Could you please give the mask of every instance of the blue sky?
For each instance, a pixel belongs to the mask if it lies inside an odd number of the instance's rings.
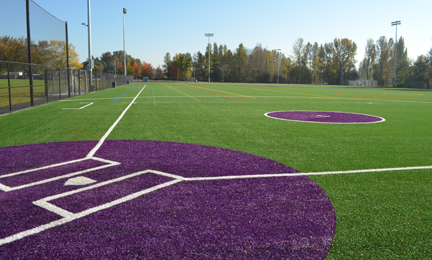
[[[409,58],[416,59],[419,55],[428,53],[432,46],[432,17],[429,13],[432,8],[432,0],[413,0],[409,1],[393,0],[378,0],[348,1],[330,0],[326,1],[304,0],[269,0],[265,1],[247,0],[221,0],[217,1],[195,0],[173,1],[175,0],[156,1],[130,0],[126,1],[102,0],[91,0],[92,52],[95,58],[108,51],[123,50],[123,7],[128,10],[125,18],[126,30],[126,52],[134,57],[150,63],[155,67],[162,65],[165,54],[186,53],[205,52],[208,40],[203,33],[215,33],[210,42],[225,45],[234,52],[241,42],[251,50],[258,44],[269,49],[280,49],[287,56],[292,55],[292,45],[300,36],[307,42],[322,44],[330,42],[335,38],[347,38],[353,40],[358,46],[356,59],[358,63],[364,58],[364,50],[368,37],[376,41],[380,36],[395,37],[395,27],[390,25],[392,21],[400,20],[402,24],[398,28],[398,36],[404,36]],[[88,43],[87,28],[80,23],[87,23],[87,0],[33,0],[39,5],[58,18],[68,22],[69,42],[75,45],[81,62],[86,60],[88,55]],[[26,35],[25,22],[25,0],[0,0],[3,11],[0,17],[0,35],[9,34],[17,37]],[[45,19],[39,24],[32,25],[32,39],[47,37],[45,33],[61,38],[63,25],[54,19]],[[32,12],[33,18],[39,17],[40,13]]]

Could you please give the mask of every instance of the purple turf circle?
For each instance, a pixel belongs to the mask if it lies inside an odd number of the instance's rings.
[[[329,199],[323,190],[307,176],[289,176],[297,171],[285,165],[266,158],[238,151],[201,145],[155,141],[134,141],[113,140],[104,142],[94,155],[89,152],[97,145],[97,141],[83,141],[35,144],[0,148],[0,245],[0,259],[219,259],[324,259],[331,247],[336,225],[335,212]],[[281,177],[265,177],[270,174],[286,174]]]
[[[296,121],[318,123],[344,124],[351,124],[372,123],[376,123],[385,121],[385,119],[381,117],[363,114],[351,113],[343,112],[321,111],[278,111],[274,112],[269,112],[264,115],[271,118],[292,121]]]

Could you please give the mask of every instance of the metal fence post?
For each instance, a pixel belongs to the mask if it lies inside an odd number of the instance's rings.
[[[84,71],[85,86],[85,93],[87,93],[87,71]]]
[[[77,70],[78,78],[78,89],[79,95],[81,95],[80,86],[80,81],[81,75],[80,77],[81,73],[80,75],[80,70]]]
[[[48,85],[48,68],[46,65],[44,76],[45,89],[45,93],[47,100],[47,104],[49,101]]]
[[[58,69],[59,79],[59,100],[61,100],[61,71],[62,70]]]
[[[11,94],[10,77],[10,71],[9,62],[7,62],[7,68],[8,82],[8,86],[9,102],[9,108],[10,112],[12,111],[12,107]]]
[[[27,33],[27,41],[28,53],[29,73],[28,72],[29,77],[30,91],[30,96],[31,106],[35,105],[34,104],[33,87],[32,67],[32,61],[31,42],[30,23],[30,13],[29,0],[26,0],[26,13]]]

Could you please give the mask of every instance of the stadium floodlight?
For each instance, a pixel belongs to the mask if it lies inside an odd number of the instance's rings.
[[[396,26],[396,30],[395,43],[395,57],[394,55],[395,59],[394,68],[393,85],[393,88],[395,88],[396,76],[396,62],[397,56],[396,58],[397,54],[397,25],[400,25],[401,23],[401,21],[395,21],[391,23],[391,26]]]
[[[214,35],[214,33],[205,33],[205,37],[208,37],[209,41],[208,47],[209,55],[209,70],[208,81],[210,84],[210,51],[211,53],[210,46],[211,46],[210,43],[210,37],[213,37]]]
[[[88,0],[88,21],[87,25],[85,25],[83,22],[82,24],[86,26],[88,27],[88,51],[89,55],[88,60],[88,66],[90,88],[92,85],[92,81],[93,79],[92,74],[93,64],[92,59],[91,40],[91,17],[90,12],[91,14],[90,7],[90,0]]]
[[[279,84],[279,74],[280,60],[280,55],[279,51],[281,51],[281,49],[276,49],[277,53],[277,57],[278,71],[277,80],[277,84]]]
[[[125,15],[127,12],[127,11],[124,7],[123,10],[123,37],[124,53],[124,74],[126,77],[126,59],[125,42]]]

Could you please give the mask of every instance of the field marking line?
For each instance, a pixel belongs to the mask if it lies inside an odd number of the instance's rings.
[[[243,97],[251,98],[256,99],[256,97],[248,96],[234,93],[223,91],[211,89],[197,86],[190,85],[184,84],[179,83],[179,85],[189,86],[192,87],[208,90],[224,93],[229,94],[235,95]]]
[[[54,181],[79,175],[89,172],[100,170],[105,168],[112,167],[118,165],[120,165],[120,163],[116,162],[109,164],[91,168],[80,171],[74,172],[67,174],[42,180],[14,187],[11,188],[7,191],[11,191],[30,187],[42,184],[48,183]],[[92,159],[94,158],[90,158],[88,159]]]
[[[329,124],[336,124],[334,125],[341,124],[350,124],[354,125],[355,124],[371,124],[384,122],[387,120],[384,118],[379,116],[366,114],[362,114],[350,112],[334,111],[326,111],[306,110],[289,110],[287,111],[273,111],[265,113],[264,116],[274,119],[279,120],[288,121],[299,122],[308,123]],[[297,111],[301,112],[304,111],[309,112],[307,111],[314,112],[327,112],[346,113],[360,115],[372,116],[378,118],[382,119],[380,121],[366,122],[326,122],[310,121],[295,119],[290,119],[280,118],[268,115],[271,113],[280,112],[295,112],[293,111]]]
[[[78,159],[60,163],[50,165],[36,168],[22,171],[12,173],[0,176],[0,179],[18,175],[41,170],[52,168],[74,163],[83,161],[91,159],[89,158],[80,158],[82,159]]]
[[[140,87],[139,86],[139,85],[135,87],[128,91],[117,97],[110,101],[113,102],[117,99],[130,92],[136,88]]]
[[[146,86],[145,84],[144,86],[141,90],[135,97],[121,114],[118,118],[99,141],[97,145],[87,154],[86,158],[92,158],[99,148],[101,147],[105,140],[114,129],[123,117],[128,110],[134,103],[135,101],[145,88]]]
[[[288,93],[292,94],[305,95],[319,97],[333,98],[338,99],[343,99],[345,98],[337,97],[328,96],[312,94],[302,93],[293,92],[283,91],[270,90],[256,89],[256,88],[252,90],[266,91],[273,92]]]
[[[62,209],[61,213],[67,216],[55,221],[39,226],[35,228],[20,232],[5,238],[0,239],[0,246],[9,243],[16,241],[28,236],[33,235],[58,226],[63,225],[67,223],[86,216],[99,211],[109,208],[128,201],[136,198],[143,195],[157,190],[177,183],[181,181],[176,179],[138,192],[129,195],[124,197],[102,205],[95,207],[89,209],[79,213],[74,214]],[[59,213],[58,207],[54,206],[52,207],[47,205],[47,204],[36,201],[35,205],[40,204],[44,208],[48,210],[52,209],[53,210]],[[46,205],[48,208],[45,208]]]
[[[8,186],[4,185],[0,183],[0,190],[5,191],[3,192],[7,192],[11,191],[12,188]]]
[[[432,166],[418,166],[416,167],[403,167],[391,168],[371,169],[357,170],[337,171],[319,172],[297,173],[287,173],[271,174],[249,175],[238,175],[211,177],[198,177],[184,178],[185,181],[194,181],[213,180],[236,179],[260,178],[279,177],[294,177],[301,176],[324,175],[332,175],[341,174],[360,173],[378,172],[393,171],[414,170],[423,169],[432,169]]]
[[[235,98],[222,95],[215,93],[209,92],[204,90],[198,89],[194,87],[188,86],[183,86],[184,88],[188,88],[194,90],[203,92],[218,96],[226,98],[231,99],[238,101],[244,102],[244,100],[237,99]]]
[[[94,104],[94,102],[92,102],[88,104],[79,108],[62,108],[65,109],[75,109],[79,110],[87,107]]]
[[[161,84],[174,90],[180,93],[193,99],[199,102],[202,102],[198,99],[196,99],[196,98],[189,95],[183,92],[178,90],[163,83],[161,83]]]

